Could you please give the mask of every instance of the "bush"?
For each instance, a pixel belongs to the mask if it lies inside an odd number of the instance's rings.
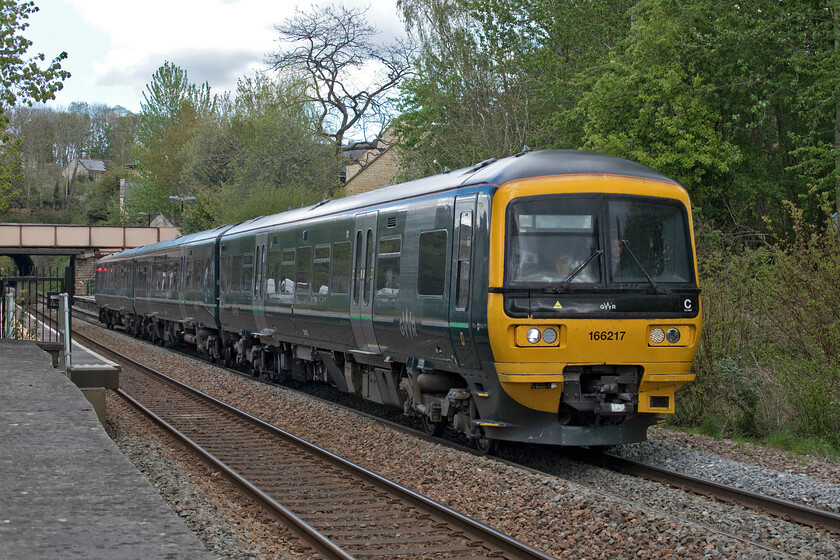
[[[709,239],[698,234],[698,245],[703,248],[698,260],[703,291],[704,329],[694,367],[698,379],[680,391],[676,424],[698,427],[711,420],[723,433],[761,438],[782,432],[830,443],[840,448],[840,366],[840,244],[833,221],[821,228],[807,226],[799,209],[790,207],[792,231],[786,239],[764,247],[734,251],[717,243],[713,246],[703,245]]]

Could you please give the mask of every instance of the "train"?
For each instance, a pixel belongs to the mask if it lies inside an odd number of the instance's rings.
[[[331,200],[105,256],[96,265],[95,296],[101,322],[160,344],[189,344],[211,361],[248,368],[254,375],[322,383],[414,416],[431,435],[450,427],[470,439],[478,453],[490,452],[500,440],[563,446],[602,447],[645,441],[648,428],[675,412],[675,391],[694,379],[692,364],[701,335],[702,317],[690,200],[686,189],[665,174],[626,159],[582,150],[525,150],[519,154],[364,193]]]

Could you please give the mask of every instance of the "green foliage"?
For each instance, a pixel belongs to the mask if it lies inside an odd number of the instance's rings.
[[[13,140],[6,129],[9,123],[8,109],[19,103],[30,105],[34,102],[44,101],[54,99],[55,93],[63,87],[62,81],[70,76],[69,72],[61,69],[61,62],[68,56],[63,52],[44,67],[40,65],[46,58],[40,53],[26,59],[26,55],[33,42],[20,35],[29,26],[27,20],[31,14],[39,10],[32,1],[19,3],[15,0],[0,0],[0,43],[3,47],[0,51],[0,211],[8,207],[10,199],[18,193],[12,182],[20,179],[20,140]]]
[[[415,178],[443,171],[444,167],[458,168],[492,157],[502,157],[519,151],[533,137],[533,124],[529,118],[533,100],[528,77],[517,72],[518,65],[515,57],[503,56],[493,42],[497,39],[484,39],[478,22],[470,14],[471,7],[468,2],[439,0],[404,0],[400,3],[410,26],[425,39],[422,50],[415,62],[415,76],[403,82],[399,117],[396,122],[396,131],[404,148],[399,159],[404,178]]]
[[[765,247],[733,251],[719,240],[725,236],[712,237],[703,228],[699,228],[700,265],[703,296],[704,327],[700,348],[693,367],[698,379],[680,390],[675,422],[681,425],[699,425],[711,417],[725,434],[764,438],[781,431],[826,442],[840,449],[840,420],[836,412],[840,403],[840,315],[836,303],[840,297],[840,244],[834,224],[828,217],[830,207],[824,194],[822,226],[809,225],[802,209],[790,207],[787,222],[793,225],[791,235]]]
[[[741,159],[739,149],[725,139],[723,120],[714,107],[713,91],[704,83],[693,59],[696,45],[685,44],[684,38],[690,30],[683,27],[682,21],[668,16],[674,6],[668,0],[641,2],[633,12],[633,26],[592,88],[581,96],[578,108],[584,114],[586,147],[638,161],[671,175],[683,184],[702,205],[709,196],[701,187],[705,184],[715,184],[710,180],[726,172]]]
[[[804,462],[807,462],[807,456],[829,458],[835,461],[840,461],[840,448],[836,441],[832,442],[823,438],[815,437],[805,437],[785,429],[781,429],[775,431],[762,440],[769,446],[789,451],[793,454],[798,455],[805,456]]]
[[[766,233],[763,216],[786,221],[785,200],[801,205],[812,223],[820,213],[809,195],[812,186],[840,203],[840,118],[840,26],[836,1],[828,8],[818,3],[782,3],[772,0],[738,4],[708,0],[567,0],[562,2],[511,0],[400,0],[408,25],[423,43],[415,77],[402,85],[402,115],[398,122],[408,177],[473,163],[485,157],[515,154],[524,142],[531,147],[587,148],[627,157],[667,173],[683,183],[714,228],[744,236]]]
[[[264,75],[239,80],[235,102],[225,98],[218,102],[216,112],[199,121],[192,141],[184,149],[185,165],[182,175],[186,190],[197,196],[196,202],[184,211],[185,232],[243,220],[313,203],[332,196],[338,186],[341,162],[330,143],[318,134],[317,118],[307,96],[305,82],[291,76],[274,81]]]
[[[252,188],[246,198],[239,198],[234,190],[226,191],[221,197],[221,223],[234,223],[260,216],[266,216],[299,207],[310,205],[324,199],[323,194],[316,189],[306,186],[290,186],[282,187],[267,185],[259,185]]]
[[[213,113],[216,99],[211,95],[209,85],[205,83],[199,86],[190,82],[186,71],[169,62],[165,62],[154,74],[143,95],[144,101],[141,105],[137,134],[139,144],[136,152],[139,170],[143,178],[140,189],[148,192],[139,194],[132,202],[136,211],[159,212],[174,208],[168,203],[160,204],[171,195],[186,196],[182,174],[187,162],[186,148],[193,141],[196,128],[199,122]],[[158,208],[150,207],[150,203],[155,204]]]
[[[83,203],[78,210],[85,218],[84,223],[92,225],[118,225],[120,221],[114,219],[118,213],[120,179],[126,178],[126,171],[122,169],[112,169],[93,180],[85,183],[84,192],[80,198]]]
[[[39,64],[45,61],[45,55],[40,53],[29,58],[25,58],[33,42],[20,35],[29,25],[27,21],[30,15],[39,10],[33,2],[18,2],[14,0],[0,0],[0,42],[3,46],[0,56],[0,105],[10,107],[22,102],[30,105],[34,102],[54,99],[55,93],[63,87],[62,81],[70,76],[69,72],[61,69],[61,61],[67,58],[67,53],[63,52],[43,68]]]

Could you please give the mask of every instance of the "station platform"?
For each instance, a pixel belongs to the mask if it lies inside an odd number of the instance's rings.
[[[50,355],[33,342],[0,339],[0,558],[55,559],[210,559],[214,558],[130,461],[120,451],[104,430],[93,408],[77,386],[53,367]]]

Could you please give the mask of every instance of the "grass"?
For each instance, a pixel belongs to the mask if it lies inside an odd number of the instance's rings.
[[[751,444],[778,449],[788,453],[789,458],[799,458],[805,465],[811,457],[830,460],[840,464],[840,445],[818,437],[809,437],[797,435],[789,430],[780,429],[775,431],[763,438],[757,438],[725,432],[718,421],[713,418],[708,418],[699,426],[695,428],[665,424],[664,428],[692,434],[708,435],[716,440],[729,439],[741,445]],[[745,455],[750,456],[755,454],[747,449]]]
[[[836,462],[840,462],[840,449],[837,445],[822,438],[798,436],[787,430],[777,430],[765,438],[761,443],[768,446],[786,451],[792,456],[811,456],[815,457],[826,458]]]

